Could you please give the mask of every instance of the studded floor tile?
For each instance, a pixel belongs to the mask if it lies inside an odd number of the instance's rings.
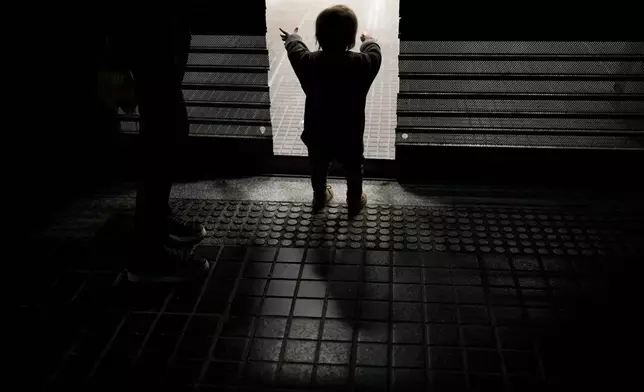
[[[208,277],[186,285],[129,285],[124,281],[122,236],[127,232],[129,202],[104,200],[90,203],[66,231],[61,227],[41,238],[42,257],[65,261],[66,269],[40,274],[19,295],[22,326],[40,352],[37,364],[47,371],[40,383],[53,391],[81,387],[91,390],[115,390],[124,386],[168,390],[326,390],[551,390],[564,386],[602,385],[632,363],[620,350],[635,344],[633,321],[641,297],[635,290],[642,253],[642,211],[596,207],[556,207],[468,205],[417,207],[374,205],[350,221],[344,205],[332,205],[316,216],[307,204],[291,203],[173,199],[175,212],[203,223],[210,234],[194,253],[212,262]],[[94,238],[74,237],[98,222],[100,229]]]
[[[621,236],[630,235],[614,225],[623,225],[623,220],[616,220],[613,210],[588,212],[581,209],[558,209],[538,207],[514,207],[502,208],[490,206],[428,207],[413,207],[382,205],[371,205],[355,218],[348,219],[346,204],[332,204],[323,212],[314,215],[310,204],[303,203],[200,201],[175,201],[174,206],[179,214],[204,224],[209,234],[204,243],[221,245],[307,247],[311,248],[366,249],[476,253],[493,253],[532,256],[600,256],[610,252],[616,242],[622,241]],[[623,211],[622,219],[632,219],[629,211]],[[634,238],[625,238],[627,243]]]
[[[336,3],[328,0],[299,1],[267,0],[267,21],[268,29],[267,40],[270,61],[269,84],[271,91],[271,112],[274,136],[274,153],[278,155],[307,155],[306,148],[300,139],[303,126],[305,96],[285,54],[284,47],[279,35],[279,27],[291,31],[296,27],[310,50],[315,50],[315,19],[320,11]],[[383,61],[380,72],[373,84],[367,99],[365,135],[365,156],[369,159],[395,159],[396,98],[398,91],[398,55],[399,51],[398,30],[398,1],[372,0],[351,0],[343,3],[353,8],[359,19],[359,31],[369,30],[378,40],[383,52]]]

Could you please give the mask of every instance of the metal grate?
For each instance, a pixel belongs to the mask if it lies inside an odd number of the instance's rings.
[[[407,139],[403,138],[402,134],[398,135],[396,144],[410,144],[444,146],[500,147],[522,147],[596,149],[613,149],[644,150],[644,138],[640,137],[616,136],[611,136],[547,135],[520,135],[486,134],[423,133],[424,134],[407,134]]]
[[[260,103],[269,104],[269,92],[239,91],[217,90],[183,90],[185,100],[190,101],[228,102],[233,103]]]
[[[399,116],[398,121],[398,127],[422,127],[445,128],[455,128],[464,127],[471,128],[475,127],[482,128],[503,128],[568,130],[575,129],[594,130],[617,131],[635,131],[644,132],[644,120],[600,119],[579,119],[561,118],[557,119],[547,118],[514,118],[492,117],[466,117],[462,116],[456,117],[404,116]]]
[[[200,119],[209,120],[221,119],[226,120],[241,120],[270,121],[270,111],[268,108],[264,109],[244,108],[221,108],[215,107],[187,106],[187,113],[191,120],[196,120]],[[125,113],[120,109],[118,109],[118,114],[125,117]],[[134,113],[135,116],[139,116],[138,107]]]
[[[422,73],[431,74],[435,73],[492,74],[611,74],[621,74],[642,76],[644,72],[644,62],[640,61],[628,62],[612,62],[606,61],[602,62],[586,61],[508,61],[496,60],[492,61],[454,60],[400,60],[399,65],[401,74],[410,73]]]
[[[272,131],[270,126],[242,125],[214,124],[191,124],[190,129],[190,136],[215,136],[244,137],[248,137],[272,139]]]
[[[574,100],[533,100],[467,99],[398,99],[398,111],[458,111],[467,112],[472,111],[495,112],[503,111],[522,112],[556,112],[579,113],[612,113],[616,112],[640,114],[644,116],[644,101],[622,101]]]
[[[235,124],[190,124],[189,133],[192,136],[221,136],[236,137],[241,136],[246,137],[263,138],[272,139],[272,128],[269,126],[245,125]],[[139,123],[135,121],[121,121],[121,132],[128,134],[139,134]]]
[[[138,133],[139,131],[139,123],[134,121],[122,121],[120,124],[121,132],[126,133]]]
[[[480,93],[495,92],[529,93],[571,93],[594,94],[612,94],[619,93],[630,94],[644,94],[644,82],[629,81],[616,83],[612,81],[561,81],[541,80],[537,81],[521,80],[431,80],[424,79],[420,80],[400,79],[400,92],[475,92]]]
[[[250,36],[228,35],[192,35],[191,47],[218,48],[249,48],[266,49],[266,40],[265,36]]]
[[[202,107],[188,107],[188,115],[193,119],[222,119],[253,120],[270,121],[270,109],[258,109],[236,108],[224,108]]]
[[[185,73],[183,83],[217,84],[244,85],[254,85],[267,86],[268,82],[268,77],[266,73],[242,73],[220,72],[197,72],[189,71]]]
[[[264,67],[268,68],[269,64],[269,60],[267,54],[234,54],[212,53],[189,53],[187,66],[228,66],[251,67]]]

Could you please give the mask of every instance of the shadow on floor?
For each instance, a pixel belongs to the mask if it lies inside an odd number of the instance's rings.
[[[262,247],[202,245],[194,252],[215,262],[206,280],[180,285],[131,285],[124,280],[123,269],[132,234],[131,214],[114,214],[91,240],[48,240],[34,245],[39,260],[61,260],[25,282],[19,293],[19,327],[26,337],[23,352],[30,368],[40,370],[29,380],[48,390],[81,389],[113,391],[124,386],[175,391],[192,390],[196,383],[203,390],[285,388],[351,390],[503,390],[567,390],[595,386],[623,390],[638,374],[636,355],[642,347],[638,329],[641,224],[638,215],[607,214],[597,222],[610,222],[611,230],[590,229],[598,246],[591,253],[576,225],[567,232],[562,228],[585,221],[582,216],[558,220],[567,240],[554,248],[568,248],[569,252],[557,256],[520,254],[480,247],[471,252],[443,250],[404,250],[351,249],[344,237],[372,228],[380,232],[391,221],[403,221],[404,209],[364,217],[360,227],[332,217],[334,210],[299,227],[288,223],[288,214],[297,214],[297,205],[266,205],[262,215],[251,216],[252,207],[239,204],[234,211],[273,229],[256,231],[276,243]],[[455,216],[431,215],[432,241],[438,244],[443,225],[433,219],[457,222]],[[306,248],[281,245],[287,233],[307,233]],[[487,238],[502,238],[489,220],[478,231]],[[244,225],[231,216],[226,230],[242,234]],[[424,236],[407,232],[418,217],[411,214],[400,236]],[[469,231],[459,227],[448,239],[460,235],[464,244]],[[548,228],[538,223],[534,236]],[[216,212],[225,217],[231,205]],[[515,222],[516,234],[525,234]],[[492,216],[505,213],[490,209]]]

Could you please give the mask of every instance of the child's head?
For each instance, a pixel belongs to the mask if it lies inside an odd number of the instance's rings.
[[[316,39],[322,49],[329,52],[342,52],[352,49],[355,45],[358,26],[358,21],[356,15],[349,7],[342,5],[335,5],[324,10],[319,14],[316,20]]]

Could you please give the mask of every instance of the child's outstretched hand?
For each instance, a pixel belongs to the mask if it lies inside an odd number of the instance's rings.
[[[280,28],[279,30],[281,31],[281,37],[282,41],[286,41],[286,40],[290,34],[286,31]],[[293,34],[297,34],[298,33],[298,29],[297,26],[294,30]]]
[[[365,31],[360,35],[361,42],[365,42],[366,40],[375,39],[366,31]]]

